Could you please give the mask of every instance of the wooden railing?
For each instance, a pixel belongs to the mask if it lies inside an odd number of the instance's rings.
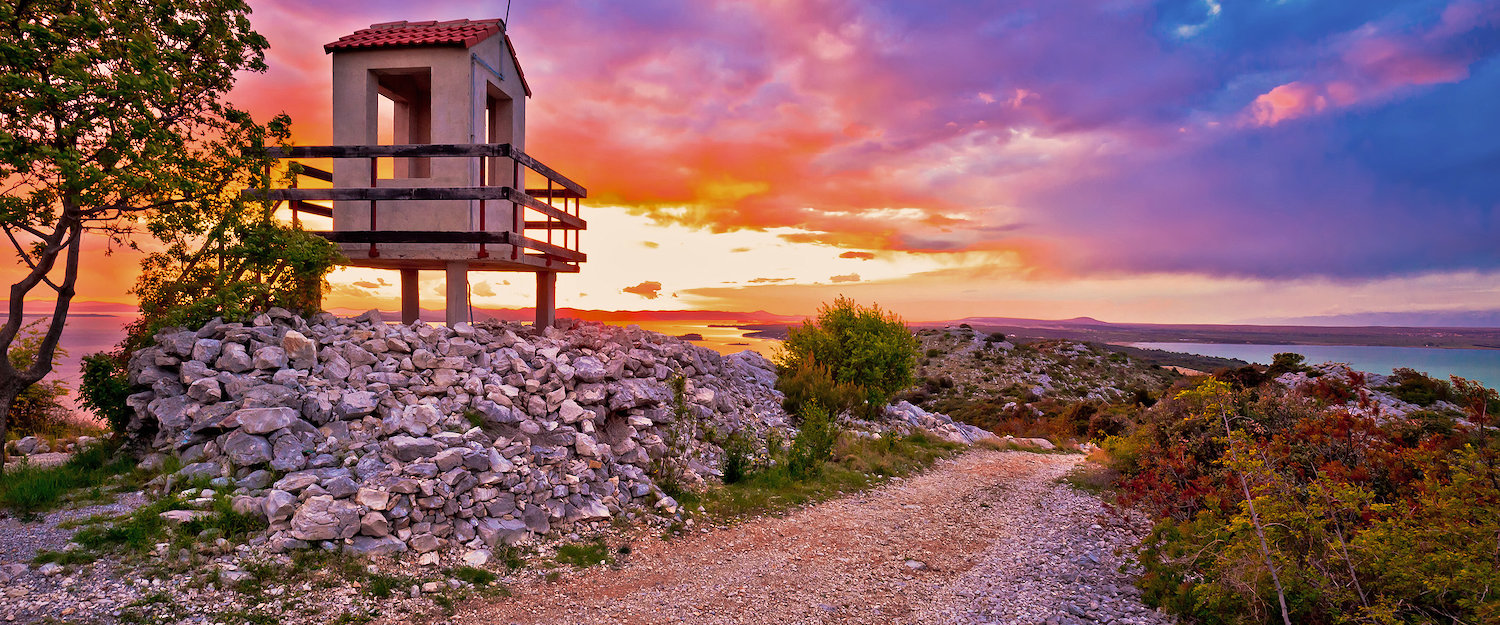
[[[301,188],[296,185],[285,189],[254,189],[243,192],[246,197],[287,203],[296,221],[301,212],[332,218],[333,210],[310,202],[315,201],[366,201],[370,203],[370,231],[313,232],[334,242],[369,244],[371,258],[378,257],[380,243],[479,244],[478,258],[489,258],[487,244],[511,245],[511,260],[520,260],[521,248],[536,251],[544,260],[571,263],[585,262],[588,257],[579,250],[579,235],[588,225],[581,217],[581,199],[587,196],[586,188],[508,144],[419,144],[405,145],[300,146],[268,148],[269,155],[275,159],[350,158],[369,159],[371,185],[367,187]],[[545,178],[547,187],[522,189],[501,185],[449,187],[376,187],[377,158],[477,158],[481,183],[489,181],[488,158],[509,158],[512,162],[512,180],[522,180],[523,167]],[[479,200],[479,231],[399,231],[378,229],[378,202],[404,200]],[[514,220],[509,231],[493,232],[488,230],[486,202],[503,201],[512,203]],[[298,175],[333,183],[333,173],[298,162]],[[545,241],[524,236],[527,229],[547,231]],[[553,231],[561,232],[562,241],[554,242]],[[535,213],[536,219],[529,219],[528,211]]]

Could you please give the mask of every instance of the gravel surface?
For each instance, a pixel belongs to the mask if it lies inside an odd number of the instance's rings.
[[[761,520],[669,541],[640,544],[622,567],[570,573],[555,582],[535,581],[512,587],[513,599],[469,601],[453,620],[464,623],[833,623],[1168,623],[1173,621],[1141,605],[1127,577],[1117,570],[1125,561],[1114,552],[1134,544],[1145,528],[1108,512],[1099,501],[1056,481],[1081,461],[1082,456],[976,451],[942,462],[923,475],[859,495],[808,508],[784,518]]]
[[[59,510],[50,513],[37,521],[23,522],[15,518],[0,518],[0,565],[30,563],[38,552],[46,550],[62,550],[77,530],[73,528],[63,529],[57,526],[62,523],[97,516],[117,516],[126,514],[145,504],[144,496],[139,491],[118,495],[112,503]]]

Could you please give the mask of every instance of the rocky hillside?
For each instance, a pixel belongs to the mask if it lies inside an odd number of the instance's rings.
[[[1078,404],[1092,405],[1150,403],[1182,376],[1172,370],[1134,360],[1123,354],[1106,351],[1098,346],[1063,340],[1049,340],[1017,345],[999,336],[961,326],[917,331],[922,353],[917,386],[902,397],[928,409],[951,414],[953,418],[1003,433],[1034,435],[1056,435],[1045,427],[1030,427],[1038,419],[1054,416]]]

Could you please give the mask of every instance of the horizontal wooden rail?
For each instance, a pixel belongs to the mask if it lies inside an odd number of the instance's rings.
[[[266,198],[273,201],[318,200],[350,201],[429,200],[506,200],[508,187],[357,187],[353,188],[305,188],[264,190],[258,189],[248,189],[243,192],[244,196],[252,198]]]
[[[587,254],[506,232],[423,231],[321,231],[311,233],[335,243],[364,244],[396,244],[405,243],[428,244],[507,244],[537,251],[546,256],[569,262],[586,262]]]
[[[560,221],[574,229],[585,229],[587,224],[584,220],[566,212],[559,207],[550,205],[540,201],[527,194],[505,187],[507,191],[505,198],[549,216]]]
[[[245,197],[254,198],[264,197],[274,201],[288,201],[305,203],[309,200],[357,201],[420,200],[510,200],[560,221],[571,229],[586,229],[587,223],[580,218],[509,187],[359,187],[355,188],[305,188],[264,190],[260,189],[249,189],[242,192]]]
[[[566,188],[556,188],[552,189],[542,188],[529,188],[525,190],[527,194],[537,198],[556,198],[569,199],[582,198],[578,194],[571,190]]]
[[[345,158],[428,157],[510,157],[510,144],[403,144],[401,145],[352,145],[267,147],[267,154],[272,158],[282,159],[289,158]]]
[[[583,230],[584,228],[563,222],[555,221],[528,220],[524,222],[524,228],[529,229],[558,230]]]
[[[409,243],[432,244],[442,243],[461,244],[511,244],[510,238],[506,232],[419,231],[324,231],[311,233],[335,243],[368,244],[393,243]]]
[[[584,262],[588,259],[586,254],[566,248],[511,233],[505,233],[511,235],[512,244],[525,248],[535,250],[547,255],[571,262]]]
[[[587,197],[587,193],[584,187],[519,150],[508,149],[506,154],[520,164],[529,168],[574,193],[578,197]]]
[[[267,148],[267,154],[273,158],[382,158],[386,157],[409,158],[434,157],[502,157],[511,158],[574,193],[576,197],[587,197],[586,188],[509,144],[405,144],[400,145],[295,146]]]

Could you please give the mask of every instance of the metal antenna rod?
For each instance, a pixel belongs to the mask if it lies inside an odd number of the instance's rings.
[[[509,18],[509,14],[511,6],[512,0],[507,0],[507,8],[505,13],[505,17],[503,21],[508,29]]]

